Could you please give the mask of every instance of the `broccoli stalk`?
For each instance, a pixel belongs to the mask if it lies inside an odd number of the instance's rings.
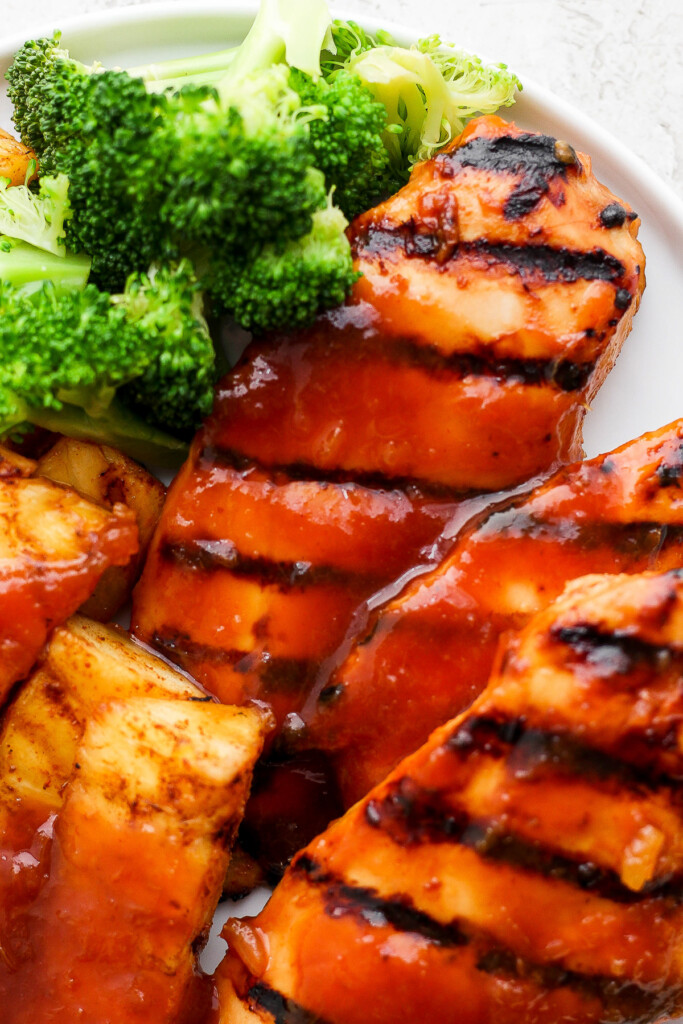
[[[222,79],[227,86],[231,82],[238,82],[254,72],[282,63],[305,72],[316,79],[320,74],[320,54],[331,42],[331,20],[325,0],[262,0],[261,6],[245,40],[238,46],[211,53],[137,66],[128,69],[129,76],[142,78],[152,91],[164,89],[176,90],[187,84],[210,84],[216,86]]]
[[[88,279],[91,261],[87,255],[68,253],[64,243],[65,222],[70,215],[68,196],[68,180],[63,174],[54,178],[43,177],[38,193],[23,185],[10,186],[7,179],[0,178],[0,280],[27,291],[38,289],[43,281],[50,281],[58,292],[84,288]]]
[[[142,460],[160,463],[179,460],[187,446],[172,434],[189,434],[211,407],[215,374],[213,345],[199,308],[201,300],[191,266],[185,264],[130,278],[122,294],[110,295],[92,285],[59,294],[50,282],[29,294],[7,283],[0,284],[0,347],[4,353],[0,369],[0,436],[29,424],[76,436],[84,436],[113,444]]]
[[[325,0],[262,0],[255,20],[248,34],[231,61],[219,87],[229,87],[242,80],[251,73],[278,64],[284,64],[302,71],[315,79],[320,76],[320,53],[331,41],[331,20]]]
[[[0,280],[27,293],[39,289],[43,282],[49,282],[57,294],[83,289],[87,283],[90,269],[90,258],[83,254],[66,253],[62,256],[47,252],[37,247],[10,237],[0,235]]]

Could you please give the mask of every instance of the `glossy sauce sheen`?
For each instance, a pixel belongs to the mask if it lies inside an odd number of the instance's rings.
[[[59,793],[62,805],[30,836],[39,819],[39,798],[6,800],[0,808],[0,883],[7,881],[9,890],[0,919],[0,1008],[2,1024],[75,1024],[152,1024],[200,1024],[206,1021],[213,1002],[213,985],[199,973],[197,958],[212,919],[228,863],[230,846],[246,800],[253,763],[261,752],[265,722],[253,709],[235,709],[195,697],[191,698],[149,696],[99,703],[91,712],[70,775]]]
[[[586,576],[573,582],[556,603],[534,618],[507,650],[486,689],[469,710],[435,732],[427,743],[297,857],[263,912],[251,921],[228,922],[225,933],[233,948],[218,972],[222,1024],[256,1020],[284,1024],[394,1024],[399,1020],[431,1020],[457,1024],[542,1024],[603,1022],[645,1024],[682,1011],[683,849],[680,824],[683,765],[676,736],[683,719],[680,684],[683,661],[683,581],[679,570],[659,575]]]
[[[110,511],[84,499],[74,491],[48,481],[24,477],[0,458],[0,522],[3,526],[0,548],[0,705],[13,683],[27,674],[52,629],[65,620],[90,596],[98,580],[109,565],[125,565],[138,549],[138,533],[134,515],[122,504]]]
[[[401,193],[354,221],[349,234],[361,278],[346,306],[319,317],[308,331],[254,342],[237,368],[220,384],[214,412],[194,443],[190,459],[172,487],[134,602],[133,624],[136,634],[178,662],[224,701],[266,700],[281,722],[299,712],[353,626],[355,613],[378,590],[421,562],[463,496],[510,486],[579,455],[584,405],[601,383],[626,336],[645,281],[635,215],[592,177],[588,159],[552,139],[523,132],[497,118],[479,118],[444,153],[417,168]],[[617,206],[622,213],[607,226],[602,213]]]
[[[454,545],[436,569],[412,581],[399,596],[377,609],[345,659],[302,713],[308,727],[299,742],[332,752],[347,807],[379,782],[396,763],[426,740],[431,730],[467,707],[486,684],[501,634],[518,629],[560,593],[568,580],[585,573],[660,570],[683,566],[683,420],[679,420],[602,456],[564,468],[525,496],[501,501],[460,532]]]

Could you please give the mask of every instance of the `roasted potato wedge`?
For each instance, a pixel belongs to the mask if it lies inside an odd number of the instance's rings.
[[[97,706],[104,701],[141,697],[192,700],[203,699],[204,694],[193,682],[130,639],[124,630],[75,616],[56,630],[40,664],[23,686],[5,715],[0,732],[0,824],[4,808],[16,808],[19,803],[35,804],[43,815],[56,812],[61,807],[64,786],[72,774],[77,749],[88,721]]]
[[[139,464],[114,448],[64,436],[38,461],[36,471],[39,475],[73,487],[82,495],[110,508],[119,502],[125,505],[135,513],[139,535],[139,550],[125,566],[113,566],[104,573],[93,593],[81,608],[83,614],[100,621],[109,621],[125,604],[141,571],[147,549],[160,516],[165,498],[165,486]]]
[[[29,672],[51,630],[70,616],[89,597],[102,573],[111,565],[125,565],[137,550],[138,534],[133,513],[119,504],[108,510],[51,481],[12,475],[4,477],[0,473],[0,706],[12,684]]]
[[[219,706],[189,679],[130,639],[124,631],[76,616],[56,630],[41,662],[6,709],[0,728],[0,1006],[2,1023],[45,1020],[47,1006],[64,1007],[56,1022],[183,1021],[184,1008],[206,998],[204,989],[195,978],[196,959],[222,888],[232,838],[242,814],[254,763],[260,754],[269,722],[260,711]],[[33,993],[31,980],[39,969],[42,983]]]
[[[36,894],[22,923],[30,952],[5,970],[0,962],[0,1000],[5,1024],[26,1024],[46,1020],[95,1024],[178,1024],[191,1011],[201,1021],[211,1008],[212,990],[198,975],[196,958],[215,911],[229,857],[229,848],[247,797],[253,765],[262,748],[264,722],[258,710],[147,697],[102,704],[91,714],[78,752],[74,775],[66,788],[64,804],[55,824],[48,881]]]
[[[35,461],[22,455],[3,445],[0,445],[0,476],[4,478],[13,476],[28,477],[32,476],[35,471],[36,465]]]

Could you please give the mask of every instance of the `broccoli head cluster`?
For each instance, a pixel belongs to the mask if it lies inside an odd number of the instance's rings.
[[[216,359],[201,308],[214,319],[227,315],[254,333],[305,326],[322,310],[343,302],[357,278],[346,232],[348,221],[404,185],[414,164],[445,144],[471,115],[511,103],[518,80],[502,66],[491,68],[432,37],[411,48],[398,47],[386,32],[370,35],[353,22],[331,22],[325,0],[264,0],[245,42],[235,49],[123,71],[80,63],[62,45],[60,35],[25,43],[7,73],[16,129],[39,158],[40,187],[0,188],[0,337],[7,358],[0,372],[0,433],[20,422],[63,424],[92,436],[141,436],[140,413],[158,443],[161,431],[189,432],[209,409]]]

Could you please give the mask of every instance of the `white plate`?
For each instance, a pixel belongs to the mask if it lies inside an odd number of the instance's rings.
[[[595,174],[620,197],[629,202],[642,218],[640,237],[647,257],[647,287],[633,330],[616,365],[587,415],[584,428],[586,455],[593,456],[683,415],[683,335],[678,304],[683,294],[683,203],[627,148],[589,118],[525,78],[524,91],[515,106],[501,113],[523,126],[563,138],[592,157]],[[218,4],[167,3],[125,8],[31,28],[23,36],[0,42],[0,75],[4,75],[15,51],[28,38],[51,34],[56,27],[63,30],[63,43],[74,56],[88,63],[96,59],[108,66],[130,66],[206,51],[214,51],[239,42],[252,22],[257,5],[236,5],[223,0]],[[256,913],[263,902],[263,894],[253,893],[246,904],[219,909],[217,924],[203,958],[204,968],[211,971],[224,952],[224,942],[215,938],[219,923],[229,912]],[[411,42],[400,27],[363,18],[366,29],[388,28],[399,42]],[[11,128],[9,105],[4,85],[0,86],[0,126]],[[439,25],[428,25],[424,34],[438,31]],[[344,17],[344,12],[335,9],[335,16]]]

